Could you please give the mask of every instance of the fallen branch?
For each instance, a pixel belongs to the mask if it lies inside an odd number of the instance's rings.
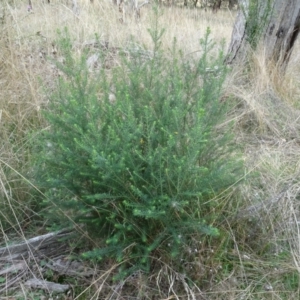
[[[22,281],[22,278],[26,276],[26,270],[23,270],[13,278],[8,280],[7,281],[6,283],[0,286],[0,287],[4,286],[4,287],[0,289],[0,295],[4,292],[6,291],[7,293],[8,288],[9,288],[21,281]]]
[[[74,231],[70,229],[65,229],[58,232],[54,232],[50,233],[40,236],[29,239],[21,243],[8,246],[8,245],[0,249],[0,261],[6,261],[22,259],[32,256],[40,258],[41,257],[46,257],[50,258],[57,255],[59,253],[60,255],[66,251],[68,247],[67,243],[62,242],[71,237]]]
[[[70,251],[68,240],[73,236],[75,230],[69,229],[65,229],[58,232],[54,232],[39,236],[29,239],[25,239],[24,242],[10,245],[0,248],[0,278],[6,280],[0,283],[0,295],[9,289],[11,290],[19,287],[21,282],[27,280],[24,284],[25,287],[31,289],[42,289],[50,293],[64,293],[70,290],[69,284],[61,284],[54,282],[44,280],[44,277],[50,269],[56,276],[52,276],[54,280],[59,275],[74,277],[86,280],[95,274],[96,270],[88,268],[83,262],[73,260],[69,260],[67,255]]]
[[[50,269],[55,272],[56,272],[61,275],[72,276],[83,278],[85,277],[89,277],[95,275],[95,270],[91,269],[92,270],[86,270],[86,268],[83,263],[82,263],[78,261],[72,261],[60,259],[55,260],[50,263],[48,263],[44,266],[48,269]]]
[[[25,286],[31,289],[41,289],[49,292],[50,293],[63,293],[67,292],[70,288],[70,286],[68,285],[55,283],[44,280],[36,279],[37,278],[32,278],[24,283]]]

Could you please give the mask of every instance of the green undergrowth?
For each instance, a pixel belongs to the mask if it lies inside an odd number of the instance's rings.
[[[173,49],[164,52],[161,47],[164,31],[160,29],[157,20],[152,29],[148,30],[153,42],[153,48],[133,47],[116,57],[118,63],[109,70],[103,68],[109,51],[97,52],[99,71],[91,71],[87,65],[87,59],[91,54],[90,50],[83,51],[79,57],[75,55],[74,46],[67,30],[59,34],[58,44],[65,61],[56,65],[63,74],[57,82],[56,90],[49,95],[49,108],[44,112],[49,125],[38,137],[36,172],[37,186],[47,194],[43,204],[46,208],[47,216],[53,229],[75,224],[84,226],[91,238],[102,241],[101,245],[83,253],[84,258],[99,261],[112,258],[121,264],[119,276],[123,277],[137,270],[149,272],[154,260],[163,257],[167,260],[177,262],[192,244],[208,236],[212,238],[221,235],[215,221],[223,216],[218,215],[218,200],[228,195],[242,176],[242,166],[237,148],[233,142],[230,125],[223,124],[230,106],[229,102],[221,100],[220,94],[227,71],[222,64],[223,54],[221,50],[215,58],[210,53],[216,46],[210,41],[209,30],[201,41],[201,56],[197,58],[184,57],[174,41]]]

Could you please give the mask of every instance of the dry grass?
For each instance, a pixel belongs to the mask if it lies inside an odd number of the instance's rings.
[[[300,288],[300,218],[299,214],[300,166],[299,136],[300,58],[297,43],[285,77],[281,77],[274,66],[266,66],[263,48],[252,55],[248,72],[235,66],[224,85],[224,94],[234,99],[238,104],[229,118],[236,121],[235,132],[237,141],[244,150],[244,157],[247,173],[257,175],[247,177],[240,191],[228,198],[220,200],[219,210],[232,211],[233,218],[220,225],[225,236],[216,242],[198,244],[192,259],[188,256],[184,268],[193,268],[195,281],[198,285],[187,284],[182,272],[178,273],[170,266],[159,262],[151,275],[138,274],[135,281],[130,277],[116,286],[111,280],[116,266],[110,265],[88,285],[76,291],[76,299],[122,299],[127,295],[134,299],[173,299],[232,299],[298,299]],[[141,19],[137,21],[128,16],[124,23],[119,22],[120,15],[116,8],[107,2],[99,1],[92,6],[86,1],[78,1],[80,10],[78,15],[60,1],[54,1],[50,6],[35,0],[32,13],[28,13],[23,1],[14,1],[15,5],[10,5],[5,0],[0,3],[0,33],[0,223],[3,241],[7,242],[10,236],[24,237],[27,227],[34,215],[34,202],[31,188],[25,178],[31,173],[30,158],[30,139],[32,132],[45,126],[40,108],[46,105],[48,100],[41,85],[41,81],[51,88],[57,76],[57,71],[47,58],[59,58],[55,44],[57,30],[66,26],[78,46],[74,51],[80,51],[85,43],[95,38],[95,33],[113,47],[127,48],[132,36],[139,43],[151,48],[151,42],[147,30],[154,18],[150,7],[143,7]],[[163,49],[170,49],[175,36],[185,55],[199,50],[199,39],[204,36],[207,27],[211,28],[211,39],[229,44],[234,16],[229,11],[221,11],[217,15],[199,10],[168,7],[162,9],[163,15],[160,20],[161,27],[166,29]],[[19,299],[27,299],[29,291],[23,290]]]

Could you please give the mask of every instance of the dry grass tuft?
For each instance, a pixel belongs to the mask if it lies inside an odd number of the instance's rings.
[[[297,104],[295,97],[291,98],[291,91],[294,91],[294,95],[300,91],[296,91],[294,78],[289,69],[286,76],[281,75],[277,67],[269,64],[267,64],[264,49],[262,47],[252,54],[251,58],[247,66],[247,72],[243,69],[239,69],[239,66],[236,66],[228,79],[228,93],[232,93],[236,98],[241,100],[236,116],[239,120],[238,125],[245,132],[254,131],[259,134],[263,134],[275,136],[282,139],[295,138],[298,134],[298,125],[299,111],[296,110]],[[295,53],[298,51],[295,48]]]

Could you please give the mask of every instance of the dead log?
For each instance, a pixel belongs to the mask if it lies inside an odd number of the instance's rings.
[[[70,290],[70,286],[65,284],[60,284],[52,282],[50,282],[45,280],[41,280],[36,278],[31,278],[33,279],[30,279],[24,283],[25,287],[32,289],[41,289],[46,291],[50,293],[64,293]]]
[[[1,278],[5,278],[5,282],[1,284],[0,285],[0,295],[3,295],[3,293],[7,293],[8,290],[12,287],[18,284],[26,275],[28,268],[28,267],[25,261],[21,261],[23,262],[15,262],[10,266],[6,267],[7,263],[6,263],[2,266],[0,263],[0,268],[4,268],[3,269],[0,274]]]
[[[53,282],[44,280],[44,276],[51,270],[55,276],[53,276],[53,281],[60,276],[64,276],[75,277],[83,282],[90,281],[90,277],[96,274],[97,270],[88,267],[84,262],[71,260],[67,257],[70,252],[69,242],[74,235],[75,231],[71,229],[65,229],[58,232],[54,232],[39,236],[30,239],[26,239],[22,242],[0,248],[0,277],[6,280],[0,283],[0,295],[10,290],[14,290],[19,288],[20,282],[24,282],[25,287],[31,289],[42,289],[50,293],[60,294],[71,290],[70,285]]]
[[[68,249],[68,245],[65,240],[69,239],[73,234],[75,232],[71,229],[65,229],[58,232],[54,232],[32,238],[18,244],[8,245],[0,249],[0,261],[4,261],[19,260],[33,256],[36,258],[47,257],[49,258],[64,254]]]
[[[85,265],[81,262],[76,260],[72,261],[60,258],[55,260],[50,263],[45,264],[45,268],[46,268],[61,275],[80,278],[87,278],[92,276],[96,274],[94,269],[87,269]]]
[[[20,271],[28,269],[25,261],[19,261],[21,262],[16,262],[12,265],[7,267],[4,269],[0,271],[0,276],[7,275],[11,273],[16,273]]]

